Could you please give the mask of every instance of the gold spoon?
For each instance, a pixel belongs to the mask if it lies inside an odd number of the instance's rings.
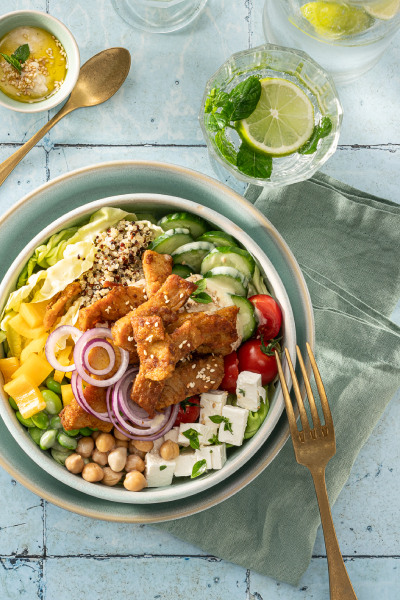
[[[81,68],[77,82],[67,102],[57,114],[49,121],[26,143],[0,165],[0,186],[12,171],[23,158],[55,124],[65,116],[78,108],[95,106],[106,101],[116,93],[124,82],[130,70],[131,58],[129,51],[123,48],[118,47],[105,50],[90,58]]]

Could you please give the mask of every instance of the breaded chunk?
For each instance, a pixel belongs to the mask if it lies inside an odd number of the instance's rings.
[[[172,376],[165,381],[165,385],[160,398],[155,409],[160,410],[170,405],[179,403],[188,397],[208,391],[218,389],[224,375],[224,363],[223,358],[210,355],[204,357],[196,356],[191,361],[183,363],[176,368]]]
[[[161,396],[164,387],[165,381],[153,381],[145,377],[142,368],[141,368],[134,382],[131,392],[131,399],[145,410],[147,411],[150,417],[155,417],[155,407]]]
[[[108,432],[113,428],[112,424],[101,420],[91,415],[81,408],[74,397],[71,403],[60,412],[61,422],[65,430],[81,429],[86,427],[97,428],[101,431]],[[102,388],[90,385],[87,385],[84,391],[84,396],[89,405],[98,413],[107,412],[106,397],[106,388]]]
[[[197,327],[189,321],[186,321],[171,334],[170,338],[174,346],[174,359],[176,364],[178,362],[193,352],[202,344],[206,338],[201,329]]]
[[[63,315],[66,311],[67,305],[71,303],[73,299],[77,298],[81,293],[81,287],[78,282],[74,282],[66,286],[66,289],[56,295],[47,306],[43,322],[44,327],[46,330],[52,328],[58,317]]]
[[[146,250],[142,257],[142,265],[146,282],[146,289],[148,298],[150,298],[157,293],[168,277],[172,273],[173,260],[171,256],[167,254],[160,254],[151,250]]]
[[[132,323],[133,335],[137,345],[138,354],[140,359],[141,370],[147,379],[155,381],[160,381],[169,377],[172,373],[175,367],[174,352],[174,345],[169,335],[165,332],[162,319],[158,316],[152,316],[142,317],[132,317]]]
[[[135,350],[135,344],[131,321],[131,317],[150,316],[160,316],[165,326],[175,321],[176,319],[175,311],[181,308],[196,288],[195,284],[183,279],[176,275],[170,275],[159,291],[146,302],[140,305],[138,308],[116,322],[112,328],[112,333],[115,344],[120,347],[130,351]]]
[[[116,321],[130,312],[145,302],[146,296],[144,288],[137,286],[127,286],[117,285],[110,290],[107,295],[85,308],[81,309],[79,313],[78,326],[81,331],[85,331],[92,328],[98,323],[106,321]]]

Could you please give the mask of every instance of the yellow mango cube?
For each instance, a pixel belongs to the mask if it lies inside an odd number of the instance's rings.
[[[15,357],[0,359],[0,370],[2,373],[4,378],[4,382],[7,383],[12,380],[11,379],[12,374],[16,372],[20,368],[20,363],[19,359]]]
[[[44,335],[37,339],[34,339],[28,343],[22,351],[20,359],[21,359],[21,364],[25,362],[32,353],[38,353],[44,349],[48,336],[46,332]]]
[[[43,320],[48,302],[48,301],[38,303],[22,303],[20,307],[19,313],[28,325],[29,327],[34,328],[38,327],[43,326]]]
[[[27,376],[31,380],[38,386],[48,377],[53,370],[53,367],[48,363],[46,359],[38,356],[37,354],[33,353],[27,359],[16,372],[11,375],[12,379],[16,379],[23,374]]]
[[[63,405],[65,407],[69,405],[72,401],[74,399],[74,395],[72,391],[72,385],[70,384],[66,384],[68,385],[63,385],[61,386],[61,390]]]
[[[8,325],[21,336],[30,339],[37,339],[43,336],[46,332],[44,327],[42,326],[34,328],[31,328],[26,321],[22,318],[21,314],[17,314],[16,316],[9,320]]]
[[[27,419],[46,408],[46,404],[38,387],[26,374],[21,374],[18,378],[14,379],[4,386],[4,390],[14,399],[23,418]]]

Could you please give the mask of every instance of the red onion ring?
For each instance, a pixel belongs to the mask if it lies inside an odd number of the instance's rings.
[[[58,327],[51,333],[47,339],[45,347],[45,352],[46,358],[50,365],[56,370],[64,372],[70,372],[75,370],[76,366],[72,365],[64,366],[59,363],[55,355],[57,342],[58,343],[59,338],[65,335],[71,336],[75,343],[84,335],[80,330],[75,327],[68,325],[63,325]]]
[[[133,384],[132,375],[136,375],[138,369],[133,368],[128,370],[120,380],[115,384],[113,394],[118,395],[118,406],[128,420],[133,423],[142,427],[149,428],[153,426],[158,427],[160,419],[159,420],[159,415],[161,415],[169,417],[170,411],[169,406],[164,413],[156,412],[157,416],[153,418],[150,418],[147,412],[143,409],[130,398],[130,386]]]
[[[93,328],[93,329],[86,331],[75,344],[74,353],[74,360],[77,371],[84,381],[92,385],[99,387],[107,387],[112,385],[118,381],[125,372],[129,363],[129,352],[121,348],[118,348],[121,354],[121,364],[118,370],[111,378],[104,380],[97,380],[87,374],[83,366],[81,356],[86,344],[94,338],[98,338],[101,336],[112,340],[112,334],[110,329],[106,328]]]
[[[99,338],[95,338],[88,342],[83,349],[83,366],[90,374],[99,376],[108,374],[113,368],[115,364],[116,357],[115,352],[111,344]],[[96,347],[100,347],[106,350],[109,357],[109,364],[106,368],[98,370],[92,367],[89,362],[89,353],[91,349]]]
[[[75,370],[71,378],[71,384],[73,393],[77,401],[81,408],[91,415],[103,421],[107,422],[111,422],[108,412],[102,413],[97,412],[89,405],[84,396],[82,388],[82,379]]]

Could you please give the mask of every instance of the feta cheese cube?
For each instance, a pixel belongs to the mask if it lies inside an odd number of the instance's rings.
[[[174,473],[175,477],[184,477],[192,475],[193,468],[197,460],[194,449],[189,451],[185,451],[180,454],[175,460],[176,465]]]
[[[212,468],[215,469],[221,469],[224,465],[227,459],[226,454],[226,445],[224,442],[223,444],[212,446],[212,455],[211,453],[212,461]]]
[[[217,390],[201,394],[200,405],[201,407],[199,421],[200,423],[209,427],[212,434],[216,434],[218,429],[219,425],[212,422],[209,417],[216,415],[222,416],[222,410],[226,403],[229,392]]]
[[[231,424],[233,433],[225,429],[225,422],[220,423],[219,434],[218,434],[220,442],[226,442],[236,446],[242,446],[244,434],[247,424],[249,410],[234,406],[226,405],[223,409],[222,416],[227,418]]]
[[[152,449],[150,452],[151,454],[160,455],[160,453],[159,451],[161,447],[165,440],[164,436],[161,437],[153,441],[153,445],[154,444]]]
[[[179,429],[178,444],[186,447],[190,445],[189,439],[183,435],[183,432],[188,430],[193,429],[199,433],[198,437],[200,445],[208,445],[210,444],[209,440],[212,436],[210,429],[207,426],[200,423],[181,423]]]
[[[176,443],[178,443],[179,429],[179,427],[173,427],[171,430],[164,435],[164,439],[165,441],[170,440]]]
[[[200,450],[195,450],[196,462],[205,459],[207,465],[207,469],[212,469],[212,454],[214,446],[202,446],[201,445]]]
[[[166,461],[156,454],[150,452],[146,454],[145,461],[145,468],[144,475],[147,481],[149,487],[160,487],[170,485],[172,482],[173,475],[176,468],[176,461],[172,460]]]
[[[242,371],[239,375],[237,381],[237,386],[236,390],[237,394],[237,404],[238,406],[249,410],[255,413],[260,407],[260,402],[261,402],[259,389],[262,388],[262,378],[260,374],[254,373],[247,371]]]

